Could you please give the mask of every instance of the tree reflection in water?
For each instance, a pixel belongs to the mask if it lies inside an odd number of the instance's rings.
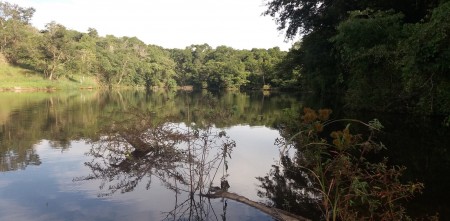
[[[228,137],[225,132],[214,129],[212,125],[199,127],[194,124],[190,125],[167,123],[170,119],[157,119],[153,114],[137,112],[121,113],[122,120],[115,120],[108,126],[103,129],[101,136],[98,140],[92,142],[92,149],[86,154],[92,157],[92,161],[84,163],[92,172],[87,176],[75,178],[76,181],[97,179],[101,181],[100,188],[103,192],[98,196],[108,196],[117,192],[124,193],[132,191],[142,182],[146,182],[146,190],[151,187],[152,179],[157,178],[169,189],[175,191],[175,206],[173,210],[166,213],[166,219],[170,220],[185,219],[205,220],[218,219],[208,198],[203,196],[211,191],[227,188],[227,179],[228,159],[232,150],[236,146],[235,142]],[[225,219],[227,204],[223,199],[223,210],[222,219]],[[213,187],[219,180],[226,185],[221,187]],[[185,200],[180,199],[187,196]]]
[[[8,148],[10,149],[0,151],[0,172],[4,172],[17,170],[21,170],[25,169],[28,165],[40,165],[41,161],[39,157],[34,149],[23,150],[23,149],[15,148]],[[22,152],[17,152],[17,149],[20,149],[18,150]]]

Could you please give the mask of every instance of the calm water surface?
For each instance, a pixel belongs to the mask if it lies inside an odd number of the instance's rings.
[[[184,93],[174,94],[160,93],[146,94],[142,92],[85,92],[77,93],[6,93],[0,94],[2,105],[0,109],[0,160],[0,220],[178,220],[191,219],[214,220],[272,220],[270,217],[249,206],[226,199],[208,199],[198,194],[207,191],[210,185],[219,186],[222,177],[230,184],[229,191],[238,193],[256,201],[262,201],[257,196],[257,176],[264,176],[277,159],[278,150],[273,144],[280,132],[270,127],[281,113],[281,109],[296,104],[295,98],[280,96],[274,99],[260,95],[230,94],[216,96],[209,93],[189,94]],[[143,141],[154,146],[162,146],[160,150],[151,153],[150,161],[129,150],[118,153],[115,149],[137,146]],[[223,146],[227,142],[232,144],[224,157]],[[189,132],[191,138],[174,138],[169,136],[185,136]],[[192,187],[195,194],[191,198],[188,193]],[[203,171],[199,171],[199,165],[203,165]],[[170,145],[163,139],[173,141]],[[146,135],[153,138],[144,138],[140,135]]]
[[[200,196],[214,186],[220,186],[223,179],[230,185],[229,190],[255,201],[269,203],[268,199],[257,197],[258,181],[255,177],[265,176],[279,159],[279,150],[273,143],[280,135],[277,129],[285,109],[299,109],[304,105],[315,107],[330,106],[285,94],[235,93],[213,94],[207,92],[199,93],[170,93],[156,92],[149,94],[143,92],[127,91],[117,92],[84,91],[71,93],[0,93],[0,220],[234,220],[272,220],[272,218],[249,206],[228,199],[210,199]],[[448,217],[449,177],[440,175],[450,173],[449,138],[448,129],[439,127],[439,121],[388,115],[380,116],[375,113],[347,113],[336,111],[337,116],[353,116],[363,120],[369,120],[376,116],[385,123],[386,131],[383,138],[390,150],[387,154],[396,163],[408,166],[407,179],[425,182],[426,189],[424,194],[411,203],[413,210],[422,214],[440,212],[443,218]]]

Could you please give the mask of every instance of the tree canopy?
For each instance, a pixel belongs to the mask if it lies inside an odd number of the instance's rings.
[[[267,9],[264,14],[275,18],[279,30],[285,30],[286,38],[293,39],[300,35],[299,47],[291,49],[282,67],[301,72],[301,90],[310,90],[320,93],[331,93],[344,98],[347,106],[356,109],[364,109],[384,111],[403,111],[433,114],[450,114],[450,95],[448,74],[450,70],[449,59],[450,37],[448,20],[450,3],[445,0],[360,1],[296,0],[271,0],[266,3]]]
[[[264,49],[238,50],[225,46],[214,48],[206,44],[188,46],[184,49],[166,49],[155,45],[147,44],[135,37],[117,37],[112,35],[100,36],[95,28],[89,28],[85,33],[68,29],[63,25],[53,21],[47,24],[44,30],[38,30],[31,26],[29,22],[35,12],[34,8],[27,8],[0,1],[0,51],[11,64],[30,69],[42,74],[43,79],[55,80],[66,78],[81,83],[86,76],[94,76],[100,84],[107,86],[120,86],[172,88],[189,85],[199,88],[220,89],[231,89],[250,88],[261,89],[265,85],[272,87],[282,86],[274,68],[282,61],[286,53],[278,48]]]
[[[172,88],[179,86],[193,86],[197,88],[220,89],[235,89],[288,88],[301,91],[312,91],[323,94],[332,94],[344,100],[347,107],[366,110],[416,112],[431,114],[450,114],[449,51],[449,2],[444,0],[359,1],[297,0],[271,0],[266,2],[265,15],[274,17],[280,30],[284,30],[288,39],[302,38],[286,53],[278,48],[239,50],[224,46],[214,48],[207,44],[190,45],[183,49],[168,49],[145,43],[135,37],[100,36],[95,28],[90,28],[85,32],[71,30],[55,22],[49,22],[44,30],[39,30],[29,24],[35,10],[0,1],[0,53],[12,64],[41,73],[43,78],[54,80],[65,78],[82,83],[85,77],[95,77],[100,84],[107,86],[157,87]]]

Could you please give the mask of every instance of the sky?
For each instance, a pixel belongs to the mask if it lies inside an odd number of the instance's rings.
[[[293,42],[285,42],[284,33],[277,30],[277,26],[271,17],[261,15],[266,8],[264,0],[125,0],[5,0],[23,7],[33,7],[37,10],[32,19],[32,25],[42,30],[48,22],[54,21],[68,28],[86,33],[89,27],[95,28],[101,36],[109,34],[119,37],[123,36],[136,37],[148,44],[158,45],[167,48],[184,48],[192,44],[201,44],[206,43],[213,47],[224,45],[237,49],[270,48],[277,46],[284,50],[288,50]]]

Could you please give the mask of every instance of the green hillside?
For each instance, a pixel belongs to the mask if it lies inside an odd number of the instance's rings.
[[[90,88],[94,88],[98,87],[98,85],[95,78],[91,76],[89,77],[77,76],[63,77],[57,80],[52,80],[44,79],[41,74],[22,68],[13,66],[7,63],[3,57],[4,56],[0,56],[0,91],[11,90],[58,90],[69,89]]]

